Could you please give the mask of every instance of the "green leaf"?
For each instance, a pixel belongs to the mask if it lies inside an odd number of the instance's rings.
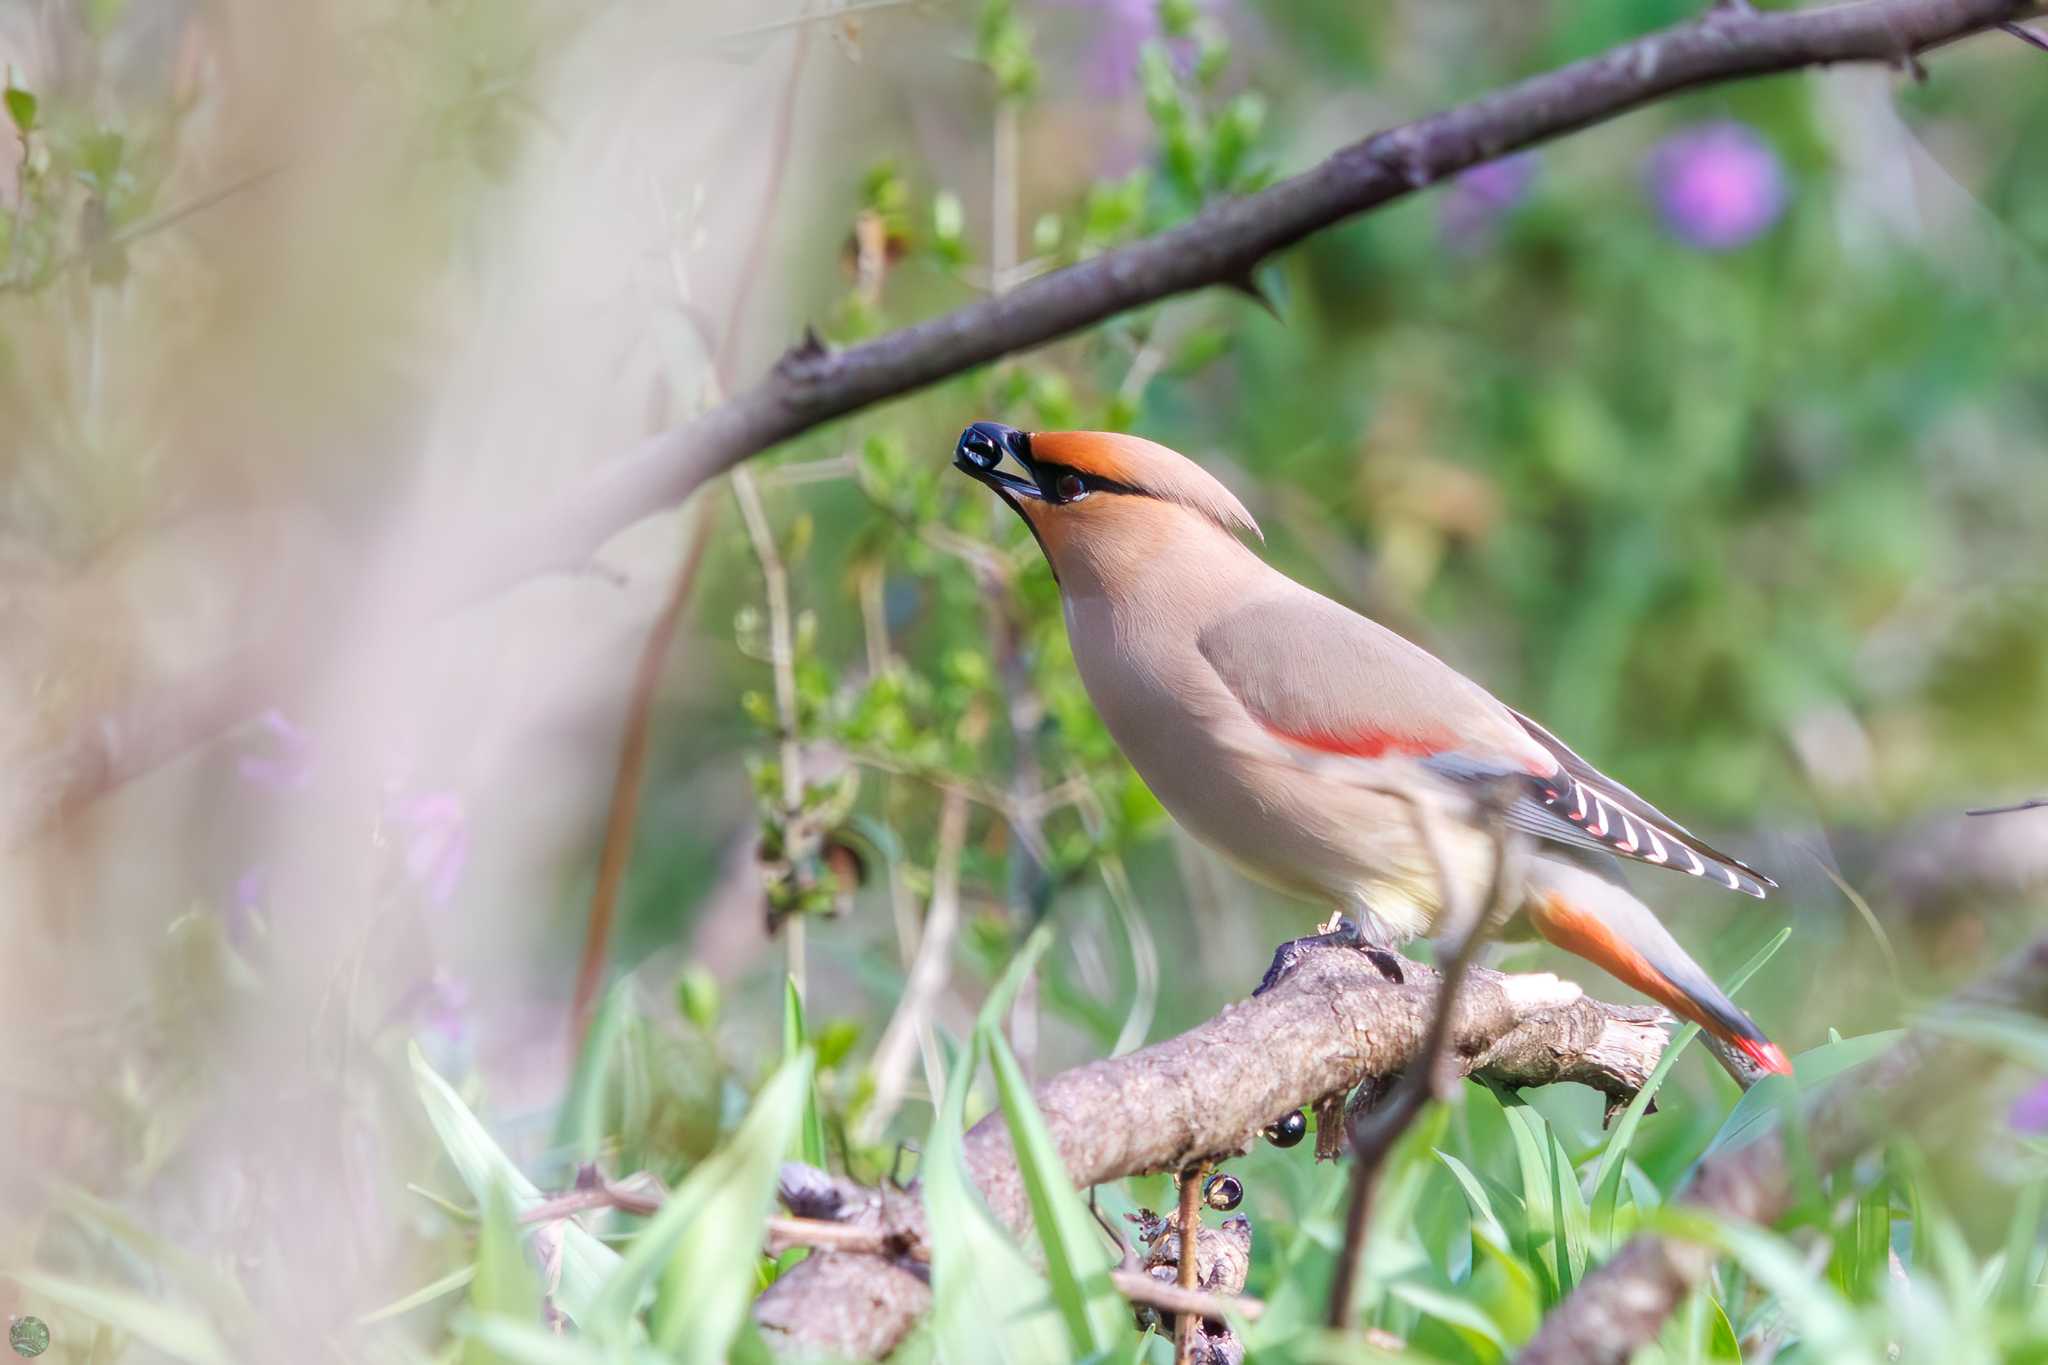
[[[230,1356],[211,1322],[197,1314],[130,1291],[34,1272],[18,1272],[11,1277],[30,1295],[48,1299],[98,1320],[173,1359],[193,1365],[227,1365]]]
[[[1131,1318],[1108,1278],[1116,1259],[1077,1191],[1039,1111],[1030,1086],[1003,1036],[992,1027],[979,1030],[981,1047],[987,1052],[1034,1220],[1045,1255],[1055,1305],[1060,1309],[1076,1359],[1113,1348],[1131,1333]]]
[[[1391,1295],[1443,1323],[1458,1335],[1479,1361],[1488,1362],[1502,1360],[1505,1353],[1505,1338],[1498,1325],[1478,1307],[1459,1296],[1410,1279],[1392,1281],[1387,1287]]]
[[[494,1316],[517,1322],[530,1322],[538,1317],[542,1292],[523,1251],[522,1238],[509,1194],[502,1185],[493,1186],[484,1199],[470,1299],[471,1308],[476,1314]],[[483,1341],[471,1337],[463,1344],[462,1365],[498,1365],[505,1359]]]
[[[822,1170],[827,1168],[826,1144],[814,1080],[806,1089],[800,1133],[802,1142],[801,1157],[807,1163]],[[785,976],[783,1052],[784,1062],[789,1061],[803,1051],[808,1042],[803,1002],[794,976]]]
[[[38,106],[37,97],[29,91],[9,85],[4,92],[4,102],[10,118],[19,133],[25,135],[33,131],[36,125]]]
[[[1001,1022],[1008,1014],[1023,984],[1052,940],[1052,926],[1042,922],[1027,938],[985,1001],[977,1016],[976,1029],[1000,1028]],[[964,1119],[964,1093],[962,1106]]]
[[[630,1341],[643,1297],[659,1275],[662,1282],[654,1316],[654,1337],[661,1348],[687,1361],[722,1361],[754,1291],[758,1250],[780,1163],[795,1136],[811,1072],[807,1051],[782,1064],[758,1094],[744,1122],[721,1148],[697,1165],[635,1237],[627,1253],[592,1305],[592,1333],[618,1346]]]
[[[1527,1211],[1522,1241],[1515,1248],[1531,1265],[1542,1283],[1546,1309],[1562,1298],[1564,1290],[1559,1264],[1562,1242],[1544,1121],[1518,1095],[1503,1098],[1503,1110],[1517,1159],[1523,1201]]]
[[[1797,1094],[1808,1093],[1885,1052],[1903,1035],[1903,1030],[1889,1030],[1830,1043],[1801,1054],[1795,1060],[1796,1078],[1769,1078],[1746,1091],[1702,1155],[1702,1160],[1726,1147],[1745,1144],[1769,1132],[1775,1124],[1781,1099],[1796,1082]]]
[[[2009,1221],[1998,1296],[2002,1302],[2016,1312],[2024,1311],[2036,1295],[2034,1263],[2043,1212],[2044,1193],[2048,1193],[2041,1180],[2022,1181],[2014,1193],[2015,1205]]]
[[[1776,1297],[1783,1312],[1798,1326],[1804,1355],[1834,1365],[1876,1365],[1879,1355],[1860,1334],[1852,1307],[1825,1279],[1811,1272],[1799,1250],[1782,1237],[1737,1220],[1723,1218],[1692,1205],[1671,1205],[1648,1216],[1646,1222],[1664,1235],[1709,1245],[1735,1257],[1745,1270]]]
[[[543,1201],[543,1194],[504,1153],[449,1085],[436,1073],[415,1045],[408,1048],[416,1089],[432,1123],[460,1177],[480,1204],[500,1184],[510,1195],[519,1213]],[[554,1290],[554,1303],[580,1325],[589,1325],[587,1317],[603,1283],[617,1270],[621,1257],[570,1219],[562,1222],[561,1276]]]
[[[1492,1199],[1477,1177],[1461,1160],[1439,1149],[1434,1155],[1448,1168],[1463,1190],[1470,1208],[1475,1234],[1483,1231],[1498,1244],[1504,1246],[1509,1245],[1509,1238],[1493,1207]]]
[[[1553,1131],[1546,1126],[1545,1134],[1549,1148],[1555,1235],[1559,1249],[1559,1269],[1561,1286],[1566,1294],[1575,1287],[1585,1270],[1590,1227],[1590,1218],[1575,1169]]]
[[[1601,1254],[1610,1254],[1616,1246],[1614,1222],[1624,1167],[1633,1139],[1646,1110],[1679,1058],[1700,1031],[1698,1025],[1688,1023],[1674,1036],[1647,1082],[1631,1100],[1610,1137],[1596,1170],[1590,1223]],[[1726,989],[1731,997],[1779,951],[1792,934],[1790,925],[1781,929],[1729,978]]]
[[[622,978],[603,997],[589,1029],[557,1121],[554,1137],[555,1146],[569,1153],[576,1162],[593,1162],[602,1148],[606,1132],[607,1102],[621,1041],[630,1012],[631,984]]]

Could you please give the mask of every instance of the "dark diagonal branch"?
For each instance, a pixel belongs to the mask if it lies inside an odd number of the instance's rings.
[[[1410,964],[1405,983],[1389,983],[1363,954],[1344,947],[1312,951],[1270,991],[1235,1005],[1190,1032],[1133,1053],[1068,1070],[1037,1087],[1036,1099],[1067,1171],[1082,1188],[1139,1173],[1185,1170],[1242,1152],[1276,1119],[1370,1078],[1404,1070],[1422,1054],[1440,987],[1436,972]],[[1445,1052],[1460,1074],[1477,1072],[1510,1087],[1575,1081],[1617,1099],[1634,1094],[1660,1059],[1666,1042],[1659,1010],[1598,1004],[1551,976],[1510,976],[1475,968],[1460,993]],[[798,1198],[807,1217],[858,1208],[894,1250],[885,1255],[832,1252],[812,1257],[783,1275],[756,1303],[755,1318],[774,1340],[858,1359],[887,1354],[929,1307],[922,1211],[915,1197],[830,1182],[821,1195]],[[968,1171],[998,1219],[1021,1231],[1031,1217],[1005,1124],[998,1113],[976,1126],[964,1139]]]
[[[1719,1255],[1709,1247],[1658,1236],[1639,1237],[1591,1275],[1546,1318],[1538,1334],[1518,1357],[1519,1365],[1621,1365],[1657,1336],[1667,1318],[1710,1271]],[[1938,1114],[1955,1096],[1980,1082],[1987,1072],[1978,1048],[1923,1027],[1874,1065],[1846,1076],[1807,1105],[1808,1151],[1817,1171],[1840,1167],[1881,1142],[1910,1114]],[[1795,1191],[1783,1140],[1776,1134],[1703,1162],[1679,1202],[1746,1222],[1769,1224],[1788,1211]],[[1959,998],[1958,1005],[2048,1015],[2048,938],[2041,938]]]
[[[812,340],[788,353],[758,385],[597,471],[580,487],[554,491],[418,594],[413,607],[421,620],[551,570],[580,566],[608,537],[645,516],[675,505],[715,474],[818,425],[1008,355],[1067,336],[1130,309],[1209,285],[1244,281],[1260,262],[1322,229],[1501,155],[1609,119],[1676,92],[1746,77],[1842,62],[1907,63],[1921,52],[2035,12],[2031,0],[1860,0],[1796,12],[1721,11],[1524,81],[1471,103],[1373,135],[1252,196],[1220,202],[1185,224],[858,346],[833,353]],[[281,685],[299,680],[321,656],[318,633],[345,583],[309,587],[293,625],[188,680],[160,685],[131,709],[93,716],[52,751],[14,766],[19,787],[0,811],[0,832],[30,832],[226,730]]]

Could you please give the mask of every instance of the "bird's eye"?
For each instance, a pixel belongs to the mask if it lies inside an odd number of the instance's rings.
[[[1054,492],[1057,500],[1063,503],[1075,501],[1085,496],[1088,490],[1084,480],[1077,474],[1069,472],[1059,476],[1055,483]]]

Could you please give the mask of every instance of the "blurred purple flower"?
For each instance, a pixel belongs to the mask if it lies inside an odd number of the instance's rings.
[[[436,907],[444,907],[451,901],[466,866],[469,852],[469,834],[465,809],[459,796],[447,790],[401,794],[390,799],[386,813],[403,835],[403,864],[405,873]]]
[[[1782,165],[1773,150],[1752,127],[1732,120],[1690,127],[1667,138],[1652,151],[1646,166],[1649,188],[1667,228],[1684,243],[1705,250],[1731,250],[1755,240],[1778,220],[1785,206],[1787,191]]]
[[[436,967],[426,986],[420,1009],[420,1017],[423,1028],[450,1045],[458,1045],[467,1039],[471,993],[466,982],[443,967]]]
[[[1514,206],[1526,196],[1538,170],[1536,156],[1526,152],[1482,164],[1456,177],[1440,202],[1439,225],[1441,239],[1450,249],[1464,251],[1478,248]]]
[[[2048,1134],[2048,1080],[2043,1080],[2023,1094],[2014,1102],[2009,1114],[2009,1124],[2015,1131],[2030,1135]]]
[[[1145,44],[1161,36],[1158,0],[1043,0],[1045,4],[1065,8],[1094,11],[1099,17],[1099,29],[1087,53],[1086,69],[1088,89],[1101,96],[1118,97],[1128,93],[1136,82],[1140,56]],[[1193,60],[1193,44],[1176,42],[1174,56],[1184,67]],[[1220,6],[1221,0],[1197,0],[1197,9],[1214,10]]]
[[[274,708],[263,712],[257,723],[271,741],[263,751],[245,753],[237,761],[237,769],[243,779],[264,790],[280,793],[301,790],[312,781],[315,766],[312,740],[306,733]]]
[[[226,919],[226,928],[230,943],[239,949],[249,945],[265,912],[269,893],[270,872],[267,865],[258,863],[248,868],[237,878]]]

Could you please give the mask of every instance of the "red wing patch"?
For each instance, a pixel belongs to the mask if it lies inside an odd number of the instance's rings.
[[[1343,735],[1312,731],[1291,732],[1268,725],[1264,727],[1271,733],[1292,743],[1320,752],[1366,759],[1378,759],[1388,757],[1425,757],[1444,752],[1455,747],[1456,741],[1448,738],[1422,737],[1385,731],[1364,731]]]

